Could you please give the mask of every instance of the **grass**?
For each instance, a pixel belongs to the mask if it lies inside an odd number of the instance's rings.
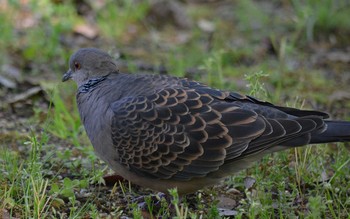
[[[350,11],[349,7],[350,3],[347,1],[342,0],[338,1],[326,0],[319,1],[311,0],[303,1],[297,0],[293,0],[292,3],[296,16],[295,20],[296,24],[296,29],[300,36],[304,38],[309,42],[315,41],[314,40],[320,32],[332,33],[336,30],[343,30],[350,31],[350,24],[346,20]]]
[[[343,36],[350,33],[349,6],[345,1],[323,0],[321,5],[312,0],[304,1],[294,0],[275,5],[275,0],[271,3],[276,9],[271,11],[262,3],[251,0],[234,2],[233,13],[218,13],[216,6],[190,5],[186,7],[193,20],[205,19],[213,22],[215,29],[212,37],[195,25],[189,32],[188,39],[180,43],[174,39],[182,34],[172,27],[158,31],[144,21],[150,4],[147,0],[137,4],[131,1],[105,1],[103,5],[93,4],[87,15],[78,15],[74,1],[62,4],[57,1],[42,0],[25,3],[18,1],[6,1],[6,6],[0,6],[0,29],[4,31],[0,36],[1,65],[10,64],[20,69],[24,77],[51,76],[55,79],[53,84],[45,80],[39,81],[51,100],[47,109],[36,108],[34,116],[26,121],[32,127],[25,137],[15,131],[0,133],[0,214],[23,218],[89,218],[130,216],[134,218],[150,217],[201,218],[220,218],[219,194],[231,197],[237,202],[233,209],[237,212],[236,218],[346,218],[350,214],[349,153],[342,144],[317,145],[282,152],[267,156],[247,170],[228,178],[223,185],[207,189],[180,200],[176,190],[171,190],[170,202],[156,196],[162,207],[158,209],[152,204],[154,200],[151,191],[141,189],[126,182],[121,182],[113,187],[105,186],[103,176],[110,171],[95,155],[81,124],[75,102],[75,88],[70,84],[56,84],[67,67],[67,59],[72,50],[83,45],[103,45],[109,51],[117,46],[131,54],[125,54],[129,63],[139,59],[158,64],[164,64],[172,75],[190,77],[215,87],[236,90],[279,104],[303,108],[317,108],[330,110],[340,118],[349,120],[349,103],[345,101],[330,101],[327,96],[338,91],[349,90],[340,63],[322,65],[310,64],[311,45],[325,45],[335,49],[348,42]],[[90,23],[98,27],[100,37],[94,40],[81,41],[73,34],[75,25]],[[18,27],[16,21],[24,15],[38,23],[27,28]],[[141,212],[135,198],[144,194],[148,209]],[[326,39],[334,37],[340,42],[336,47]],[[187,70],[194,67],[202,70],[191,74],[186,74]],[[251,177],[255,181],[252,186],[246,186]],[[272,45],[265,46],[262,39],[266,39]],[[88,14],[94,16],[93,21],[87,19]],[[231,194],[232,190],[238,191],[239,195]],[[268,46],[272,52],[263,52]],[[274,11],[280,11],[282,16]]]
[[[117,3],[111,0],[107,0],[105,5],[101,8],[97,10],[97,24],[101,29],[103,33],[108,37],[118,38],[125,37],[125,31],[128,31],[128,25],[138,22],[144,18],[148,8],[150,7],[148,1],[141,1],[135,8],[135,3],[132,1],[122,0]],[[119,28],[110,28],[114,26]]]
[[[9,205],[11,210],[19,210],[20,215],[22,215],[27,218],[41,218],[46,216],[49,203],[50,203],[50,199],[47,195],[48,184],[48,180],[44,179],[42,167],[43,168],[42,164],[39,160],[41,148],[45,140],[43,137],[40,142],[35,135],[32,135],[24,144],[30,147],[30,153],[28,158],[22,163],[19,156],[14,153],[7,150],[3,151],[1,158],[5,161],[2,165],[2,183],[11,182],[9,186],[5,186],[2,191],[3,197],[0,198],[3,200],[2,209]]]
[[[53,105],[50,106],[55,108],[49,116],[48,125],[48,131],[54,135],[62,139],[69,139],[74,145],[79,146],[79,135],[82,131],[82,129],[76,105],[72,105],[72,108],[67,108],[67,101],[61,98],[60,94],[58,94],[58,89],[56,88],[52,91],[48,91],[53,94],[51,94],[51,98]],[[71,96],[69,101],[75,104],[75,96]]]

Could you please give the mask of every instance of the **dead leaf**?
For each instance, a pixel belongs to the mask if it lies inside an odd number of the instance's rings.
[[[2,209],[2,213],[1,218],[3,219],[7,219],[11,218],[11,217],[9,213],[6,209]]]
[[[322,171],[321,176],[322,181],[326,182],[329,181],[329,180],[331,177],[329,174],[328,175],[326,171]]]
[[[238,195],[242,195],[242,192],[235,188],[231,188],[226,191],[227,194]]]
[[[252,188],[256,181],[256,179],[252,177],[246,177],[244,180],[244,185],[247,190],[248,188],[248,190]]]
[[[219,212],[219,215],[223,217],[228,217],[235,216],[239,213],[237,211],[228,209],[218,208]]]
[[[89,39],[94,39],[98,36],[99,32],[97,28],[95,26],[87,24],[79,24],[74,27],[73,30],[76,34],[79,34]]]
[[[213,22],[203,19],[200,19],[198,22],[198,26],[201,30],[205,32],[209,32],[210,33],[215,31],[215,26]]]
[[[51,202],[51,206],[57,209],[59,209],[63,207],[64,205],[65,207],[65,203],[63,199],[56,197],[57,198],[53,198]]]
[[[154,218],[149,212],[148,210],[141,210],[142,218],[146,219],[150,219]]]
[[[11,216],[9,212],[5,209],[2,209],[0,213],[1,213],[0,216],[1,219],[19,219],[19,218]]]
[[[40,86],[36,86],[29,89],[22,93],[16,95],[9,99],[7,102],[12,105],[13,104],[20,102],[25,101],[33,96],[38,94],[43,91],[41,87]]]
[[[4,11],[8,10],[8,1],[6,0],[0,0],[0,11]]]
[[[20,70],[16,67],[12,65],[7,64],[3,64],[1,68],[1,72],[6,76],[10,77],[12,79],[17,79],[21,78],[22,75],[21,74]]]
[[[11,88],[13,89],[17,87],[17,84],[13,81],[7,78],[0,75],[0,84],[7,88]]]
[[[28,10],[27,7],[27,3],[22,3],[23,7],[22,8],[17,15],[15,21],[16,22],[15,24],[16,28],[21,29],[28,29],[33,27],[37,25],[38,23],[39,17],[36,15],[31,12],[33,11]]]
[[[237,204],[237,202],[235,200],[228,197],[223,196],[219,196],[218,199],[219,202],[218,205],[219,208],[228,209],[233,209]]]

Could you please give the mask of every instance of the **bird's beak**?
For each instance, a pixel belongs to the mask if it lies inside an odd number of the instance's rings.
[[[70,79],[72,74],[72,72],[70,69],[63,75],[62,82],[64,82]]]

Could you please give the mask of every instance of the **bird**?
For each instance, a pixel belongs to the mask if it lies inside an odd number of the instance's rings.
[[[267,154],[305,145],[335,142],[350,142],[350,121],[330,120],[328,113],[312,110],[305,110],[275,105],[241,93],[212,88],[202,83],[192,80],[168,75],[125,73],[119,71],[116,62],[108,53],[96,48],[81,48],[71,55],[69,62],[69,69],[63,76],[62,81],[73,80],[77,85],[76,100],[81,120],[97,155],[103,160],[119,175],[135,184],[165,193],[171,188],[177,188],[179,194],[192,193],[202,188],[220,183],[225,178],[249,167]]]

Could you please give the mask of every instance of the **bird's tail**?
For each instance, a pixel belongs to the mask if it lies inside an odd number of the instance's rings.
[[[313,144],[320,143],[341,142],[350,142],[350,122],[346,121],[336,121],[328,120],[330,121],[325,121],[325,122],[327,126],[326,130],[324,132],[313,135],[311,137],[310,143]]]

